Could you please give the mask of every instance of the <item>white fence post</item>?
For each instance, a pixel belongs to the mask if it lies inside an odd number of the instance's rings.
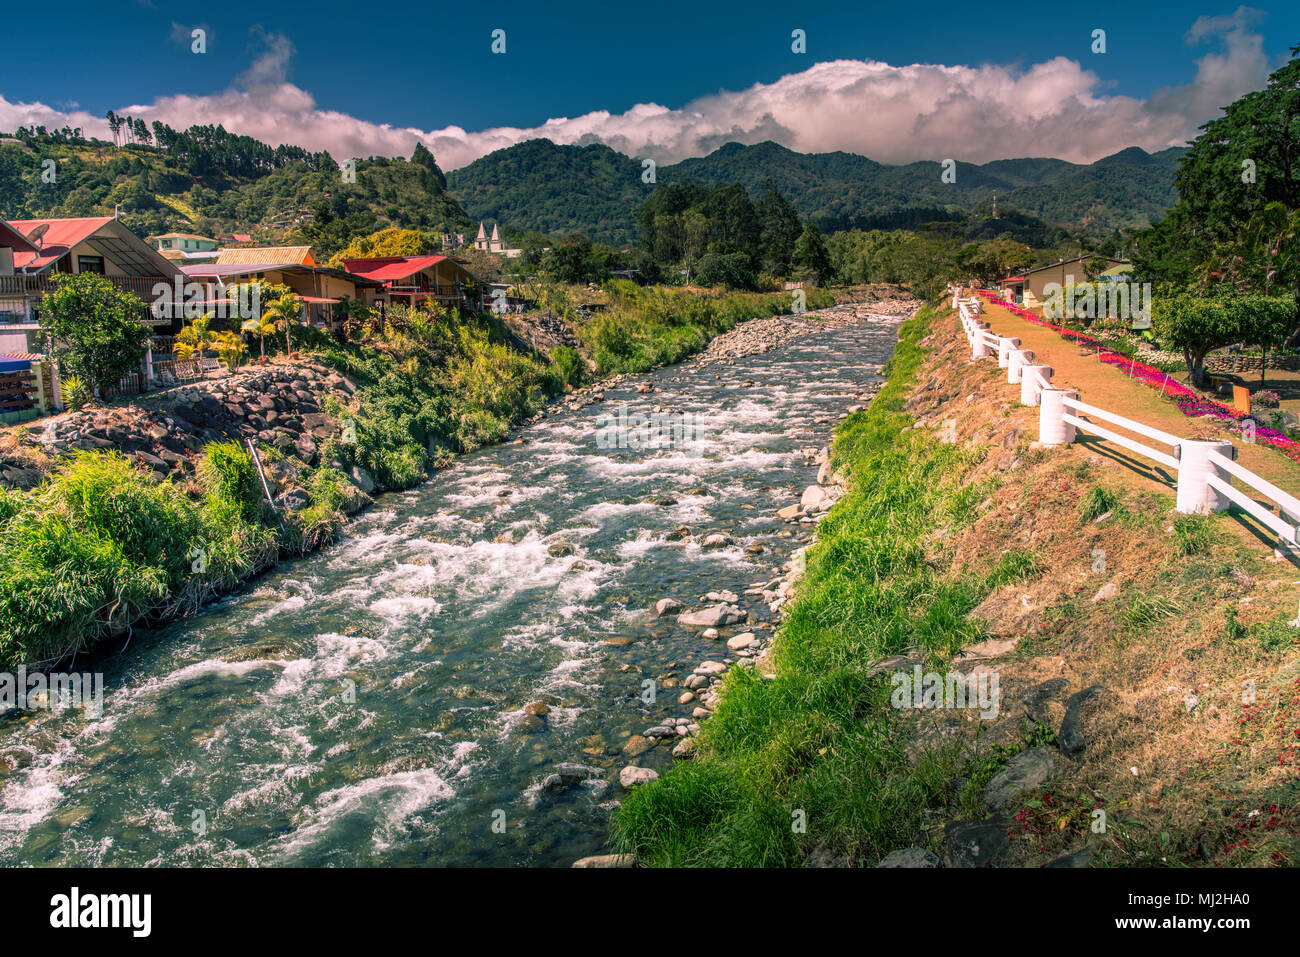
[[[1075,440],[1076,432],[1075,425],[1063,421],[1067,410],[1064,404],[1065,398],[1078,399],[1077,390],[1067,389],[1044,388],[1039,392],[1040,416],[1039,443],[1043,445],[1050,446],[1070,443]]]
[[[1021,393],[1020,400],[1022,405],[1033,407],[1039,405],[1039,393],[1042,388],[1050,387],[1050,383],[1053,370],[1047,365],[1023,365],[1020,370]]]
[[[998,364],[1000,368],[1006,368],[1008,364],[1011,350],[1018,348],[1020,344],[1020,339],[1011,337],[1002,337],[999,342],[998,357]]]
[[[1029,363],[1033,358],[1032,350],[1014,349],[1008,355],[1008,362],[1007,367],[1009,384],[1018,384],[1021,380],[1023,366]]]
[[[972,345],[972,358],[982,358],[986,357],[991,353],[985,335],[985,326],[981,323],[977,323],[975,330],[975,336]]]
[[[1186,514],[1222,511],[1228,507],[1228,498],[1208,484],[1207,479],[1211,475],[1229,484],[1232,478],[1227,471],[1214,464],[1210,457],[1210,452],[1216,452],[1228,458],[1233,456],[1232,443],[1226,440],[1182,440],[1177,449],[1178,469],[1176,510]]]

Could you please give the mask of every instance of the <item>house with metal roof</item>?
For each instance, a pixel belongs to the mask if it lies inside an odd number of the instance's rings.
[[[1090,254],[1069,259],[1062,259],[1057,262],[1025,270],[1022,275],[1006,277],[997,284],[1005,291],[1011,291],[1013,302],[1021,302],[1026,308],[1034,308],[1042,305],[1047,299],[1046,285],[1053,284],[1062,287],[1081,284],[1089,280],[1085,264],[1096,258],[1105,260],[1109,272],[1113,267],[1128,266],[1126,261],[1109,257],[1098,257]]]
[[[343,267],[349,273],[376,282],[379,288],[368,291],[366,304],[390,304],[398,302],[413,306],[430,299],[447,306],[478,306],[480,297],[487,285],[469,271],[464,260],[444,255],[425,255],[343,259]]]
[[[187,262],[210,261],[217,257],[219,250],[219,242],[214,238],[190,234],[172,232],[153,237],[150,240],[164,257],[179,264]]]
[[[246,247],[222,248],[216,258],[216,265],[294,264],[313,267],[317,264],[309,245],[300,246]]]
[[[379,281],[352,274],[344,270],[315,265],[314,261],[310,264],[292,261],[269,262],[187,264],[180,269],[189,280],[203,284],[207,289],[206,301],[214,303],[224,298],[226,286],[256,282],[285,285],[292,289],[304,305],[303,321],[331,331],[336,328],[342,318],[335,307],[345,299],[368,300],[383,285]],[[309,247],[273,247],[279,250],[302,248],[310,254]]]
[[[17,220],[7,222],[5,234],[17,233],[21,241],[15,246],[11,235],[4,265],[12,262],[11,272],[0,267],[0,352],[38,353],[39,305],[45,294],[55,289],[57,275],[88,273],[102,274],[120,288],[135,294],[143,301],[142,321],[162,331],[171,330],[174,321],[170,309],[156,310],[152,307],[161,299],[170,304],[175,281],[181,274],[176,267],[114,216]]]

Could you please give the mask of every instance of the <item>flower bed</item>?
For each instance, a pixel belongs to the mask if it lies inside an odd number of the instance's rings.
[[[1257,420],[1249,415],[1206,397],[1152,366],[1106,349],[1095,337],[1048,322],[1027,309],[1004,301],[995,293],[988,290],[976,289],[976,293],[1026,321],[1051,329],[1069,341],[1098,348],[1100,361],[1121,368],[1133,378],[1137,379],[1169,396],[1184,414],[1190,417],[1207,415],[1230,423],[1232,431],[1242,432],[1241,421],[1250,417],[1256,424],[1254,434],[1256,442],[1275,448],[1295,461],[1300,461],[1300,444],[1279,431],[1259,425]]]

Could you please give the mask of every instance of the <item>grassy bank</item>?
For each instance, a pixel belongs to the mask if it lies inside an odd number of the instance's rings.
[[[923,809],[938,800],[954,773],[953,755],[935,754],[913,766],[890,714],[888,682],[869,673],[872,660],[918,648],[941,660],[978,637],[978,627],[967,616],[990,590],[1032,572],[1033,558],[1013,549],[985,573],[951,577],[927,563],[923,541],[937,526],[957,527],[987,493],[984,483],[961,482],[979,456],[956,445],[934,445],[906,428],[912,419],[903,409],[904,398],[924,355],[918,343],[928,332],[933,312],[927,307],[900,329],[899,345],[886,370],[890,380],[867,410],[850,416],[836,434],[833,459],[849,480],[850,490],[820,525],[818,543],[807,552],[807,569],[775,644],[776,676],[766,680],[751,669],[735,668],[728,674],[719,708],[701,731],[699,757],[677,765],[657,781],[632,791],[615,819],[616,846],[650,865],[765,866],[794,864],[817,845],[860,859],[908,842],[920,826]]]
[[[643,371],[658,365],[675,363],[704,348],[713,336],[729,330],[742,320],[791,312],[795,301],[790,293],[696,292],[663,287],[642,287],[625,280],[608,283],[609,308],[579,328],[579,335],[594,360],[600,374]],[[827,290],[812,288],[806,290],[806,309],[824,308],[834,304],[834,296]]]
[[[59,659],[83,649],[105,635],[123,635],[132,622],[169,606],[196,605],[209,595],[226,589],[272,560],[280,548],[279,533],[263,522],[260,488],[249,453],[236,442],[210,444],[198,465],[199,487],[189,490],[172,481],[157,483],[119,454],[80,452],[31,493],[0,492],[0,668]]]
[[[300,554],[333,540],[342,527],[348,499],[356,494],[344,473],[359,465],[383,489],[410,488],[460,454],[497,441],[581,376],[586,367],[572,348],[546,358],[521,351],[505,326],[493,316],[460,316],[435,309],[410,312],[392,309],[383,328],[363,328],[355,341],[342,345],[310,330],[301,330],[295,347],[323,360],[350,377],[359,388],[348,405],[327,396],[323,408],[349,429],[319,446],[320,467],[308,467],[268,446],[258,448],[271,473],[274,492],[296,487],[307,494],[307,506],[286,516],[284,529],[267,508],[249,453],[233,441],[207,447],[193,483],[157,482],[119,455],[87,452],[59,465],[33,492],[0,492],[0,669],[66,658],[112,636],[124,636],[133,624],[188,611],[273,563],[280,554]],[[602,371],[631,370],[680,359],[741,319],[772,314],[790,306],[791,298],[745,294],[697,294],[616,284],[610,294],[615,305],[598,320],[599,333],[581,329]]]
[[[1294,571],[1237,510],[1205,517],[1174,512],[1171,481],[1089,442],[1056,449],[1035,448],[1037,409],[1020,407],[996,366],[962,361],[968,347],[949,310],[926,310],[902,329],[888,384],[869,408],[846,419],[835,436],[834,458],[849,480],[849,491],[822,522],[793,603],[773,645],[774,677],[735,667],[726,677],[717,712],[702,727],[698,757],[629,792],[614,821],[613,844],[648,865],[786,866],[829,857],[868,867],[891,850],[914,845],[952,855],[947,823],[992,818],[985,788],[1016,754],[1038,746],[1056,762],[1047,780],[1021,788],[1001,809],[999,865],[1030,867],[1086,850],[1094,866],[1284,866],[1300,860],[1300,809],[1293,780],[1300,753],[1295,687],[1300,681],[1300,634],[1294,626]],[[1000,678],[1000,711],[985,721],[960,708],[892,709],[889,699],[895,662],[873,677],[870,666],[885,655],[905,654],[939,672],[973,668],[950,660],[955,651],[992,637],[977,654]],[[1084,750],[1057,748],[1071,694],[1097,688],[1101,704],[1075,712]]]

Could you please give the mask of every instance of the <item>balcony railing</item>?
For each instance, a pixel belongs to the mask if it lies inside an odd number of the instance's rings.
[[[38,275],[0,275],[0,296],[38,297],[52,291],[56,288],[55,276],[64,274],[42,274]],[[132,276],[107,276],[113,284],[126,291],[134,293],[148,303],[154,302],[158,297],[154,292],[154,287],[160,283],[166,284],[169,290],[174,288],[174,280],[161,276],[146,277]]]
[[[454,299],[463,297],[463,291],[455,285],[449,284],[436,286],[430,283],[414,285],[386,285],[386,291],[392,294],[403,295],[420,295],[446,299]]]

